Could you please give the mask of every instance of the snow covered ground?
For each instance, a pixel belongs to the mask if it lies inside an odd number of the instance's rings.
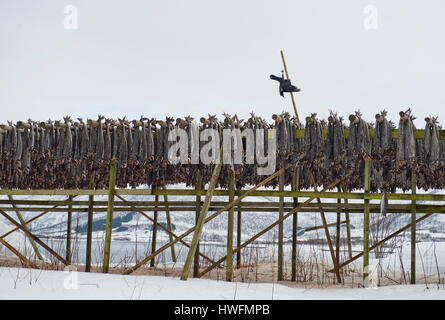
[[[191,279],[184,281],[174,278],[154,276],[128,276],[112,274],[106,274],[60,271],[49,271],[29,269],[7,268],[0,268],[0,299],[44,299],[69,300],[84,299],[105,299],[186,300],[240,300],[244,299],[253,300],[321,300],[325,299],[342,300],[371,300],[382,299],[399,300],[424,299],[445,300],[445,285],[406,285],[356,289],[335,289],[293,288],[283,285],[268,283],[243,283],[218,281],[205,279]]]

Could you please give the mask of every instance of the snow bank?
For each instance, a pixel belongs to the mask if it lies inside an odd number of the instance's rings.
[[[351,299],[445,299],[445,290],[444,285],[430,285],[428,289],[423,285],[395,286],[361,289],[313,289],[291,288],[287,286],[269,283],[258,283],[254,284],[218,281],[205,279],[191,279],[184,281],[174,278],[154,276],[145,276],[105,274],[61,271],[47,271],[30,269],[8,268],[0,268],[0,299],[55,299],[59,300],[72,299],[120,299],[177,300],[184,299],[225,300],[254,299],[273,300],[295,300],[332,299],[336,300]]]

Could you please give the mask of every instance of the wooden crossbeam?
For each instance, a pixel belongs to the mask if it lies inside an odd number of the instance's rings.
[[[280,169],[258,184],[251,189],[250,189],[245,192],[235,200],[229,204],[220,209],[205,219],[204,224],[210,221],[219,215],[223,212],[238,204],[244,198],[248,196],[252,193],[257,189],[263,186],[275,178],[281,173],[283,169]],[[172,245],[185,237],[190,234],[195,230],[195,226],[185,232],[171,243],[165,245],[152,254],[148,256],[140,262],[131,268],[127,270],[124,274],[130,274],[145,264],[154,257],[170,247]]]
[[[312,201],[317,197],[311,197],[299,205],[281,218],[276,221],[255,235],[233,250],[233,254],[239,251],[272,229],[292,215],[300,210],[303,206]],[[198,277],[201,277],[212,270],[221,263],[226,260],[227,256],[223,256],[225,257],[220,258],[216,263],[210,266],[200,273]],[[343,180],[338,179],[326,187],[323,191],[327,190],[334,187]]]
[[[51,254],[64,264],[67,265],[70,264],[52,249],[42,241],[36,236],[27,230],[27,229],[17,222],[5,212],[2,210],[0,210],[0,214],[1,214],[17,227],[24,232],[27,236],[31,238],[45,249]]]

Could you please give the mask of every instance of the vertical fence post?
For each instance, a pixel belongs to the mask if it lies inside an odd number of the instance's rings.
[[[72,257],[71,250],[71,239],[72,219],[72,206],[70,203],[68,206],[67,229],[67,233],[66,248],[66,260],[68,264],[71,264],[71,255]],[[70,195],[69,197],[68,195],[68,200],[71,202],[73,198],[74,197]]]
[[[416,281],[416,189],[417,183],[416,178],[416,174],[413,169],[411,173],[412,187],[411,185],[412,191],[411,216],[411,272],[410,283],[415,285]]]
[[[109,183],[108,202],[107,214],[106,225],[106,230],[104,250],[103,273],[108,273],[109,269],[110,252],[111,244],[112,229],[112,225],[114,206],[115,185],[116,171],[116,161],[113,160],[110,165]]]
[[[227,231],[228,229],[227,242],[227,248],[226,271],[226,281],[232,281],[232,262],[233,240],[233,234],[234,214],[234,210],[232,206],[228,212],[228,226]],[[235,175],[232,170],[229,174],[229,203],[234,202],[235,184]]]
[[[242,230],[242,215],[241,204],[240,202],[237,206],[238,209],[237,214],[237,247],[239,247],[241,246],[242,234],[241,236]],[[241,251],[240,249],[237,253],[236,258],[236,267],[237,269],[241,268]],[[237,191],[241,191],[242,190],[240,186]]]
[[[277,280],[282,282],[283,278],[283,239],[284,235],[283,230],[283,222],[281,222],[278,226],[278,269]],[[279,218],[280,220],[283,216],[284,210],[284,198],[281,194],[279,197]],[[279,191],[282,192],[284,191],[284,169],[283,171],[279,176]]]
[[[198,171],[197,176],[197,181],[196,186],[195,188],[197,193],[196,196],[196,206],[195,221],[195,225],[198,221],[199,215],[201,208],[201,197],[199,194],[202,188],[202,176],[200,171]],[[197,277],[199,273],[199,260],[200,258],[199,253],[200,249],[199,246],[199,242],[198,240],[197,247],[194,259],[193,270],[193,277]]]
[[[158,207],[159,195],[156,194],[155,197],[154,218],[153,216],[154,222],[153,220],[152,239],[152,254],[156,251],[157,233],[158,216],[158,212],[157,207]],[[150,267],[154,267],[155,265],[155,257],[152,258],[150,262]]]
[[[192,262],[192,258],[193,259],[197,251],[197,245],[199,241],[204,223],[205,218],[209,209],[212,197],[220,174],[222,163],[222,147],[219,151],[219,154],[215,164],[206,195],[194,232],[192,241],[181,275],[180,280],[187,280]]]
[[[297,242],[298,214],[298,210],[297,212],[293,214],[292,227],[292,262],[291,277],[291,281],[296,281],[296,275],[297,253]],[[299,176],[300,168],[297,166],[293,175],[292,191],[298,191],[299,189]],[[293,205],[295,209],[298,205],[298,197],[294,197],[293,200]]]
[[[365,158],[364,181],[364,211],[363,234],[363,283],[364,287],[368,287],[369,281],[368,277],[369,275],[369,199],[366,199],[366,196],[370,189],[370,162],[371,162],[370,158]]]
[[[345,209],[346,227],[347,238],[348,254],[348,258],[351,259],[352,257],[352,247],[351,238],[349,210],[348,203],[348,199],[346,198],[344,198]],[[347,190],[345,186],[343,189],[343,193],[344,191],[346,194]]]
[[[172,227],[170,212],[168,206],[168,197],[165,193],[164,197],[164,201],[166,209],[166,217],[168,230],[170,231],[169,236],[169,241],[172,242],[174,241],[172,233],[173,232]],[[172,262],[176,262],[177,261],[176,257],[175,248],[173,244],[171,247]]]
[[[339,206],[337,211],[336,228],[336,255],[337,265],[341,264],[340,263],[340,247],[341,227],[341,207],[340,209],[341,201],[341,197],[337,198],[337,203]],[[337,187],[338,192],[341,193],[341,188],[339,187]]]
[[[90,195],[89,198],[88,214],[87,229],[87,234],[86,253],[85,272],[90,272],[91,270],[92,245],[93,220],[93,211],[94,195]],[[92,175],[90,179],[89,186],[89,190],[93,190],[94,188],[94,175]]]

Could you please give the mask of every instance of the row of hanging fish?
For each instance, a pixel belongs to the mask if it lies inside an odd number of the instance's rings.
[[[233,141],[238,145],[238,161],[232,164],[223,163],[218,183],[219,187],[227,187],[231,170],[235,173],[237,187],[257,184],[268,176],[261,172],[274,161],[271,173],[285,166],[285,184],[291,184],[297,167],[299,171],[299,189],[312,188],[314,182],[320,186],[326,186],[338,178],[345,178],[341,187],[351,190],[363,188],[364,158],[372,158],[371,191],[393,191],[397,188],[411,189],[411,172],[416,172],[418,188],[445,188],[445,140],[440,140],[438,120],[433,117],[426,118],[424,139],[415,139],[414,118],[409,110],[400,113],[397,138],[393,138],[394,124],[386,118],[386,111],[377,114],[374,123],[366,123],[359,111],[349,116],[349,126],[345,125],[343,119],[331,110],[327,121],[317,119],[316,114],[306,117],[304,126],[288,113],[274,114],[270,123],[252,113],[249,119],[245,120],[226,114],[219,121],[214,114],[196,121],[191,117],[160,120],[142,117],[138,120],[110,119],[100,116],[96,119],[74,121],[68,116],[59,121],[36,122],[31,120],[0,125],[0,189],[64,189],[88,188],[91,181],[95,188],[106,188],[108,184],[110,162],[116,161],[117,170],[116,185],[122,188],[144,186],[162,188],[169,184],[184,183],[190,186],[196,186],[199,171],[203,185],[210,180],[215,161],[204,163],[198,157],[205,150],[210,150],[207,143],[217,144],[216,149],[223,145],[223,129],[234,129]],[[179,127],[187,137],[187,146],[183,156],[187,160],[176,163],[171,161],[171,148],[175,141],[169,141],[169,134]],[[201,141],[202,133],[211,127],[215,133],[207,140]],[[298,129],[304,130],[304,138],[297,134]],[[277,186],[276,178],[267,185]],[[369,136],[371,127],[374,131],[374,137]],[[233,149],[231,157],[236,158]]]

